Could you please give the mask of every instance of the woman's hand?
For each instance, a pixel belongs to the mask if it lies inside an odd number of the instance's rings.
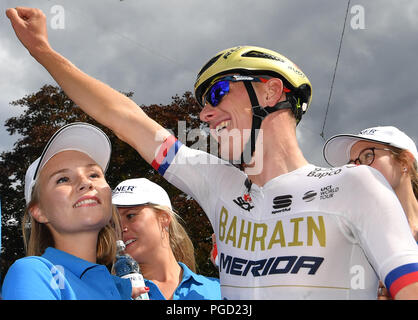
[[[150,292],[149,291],[149,287],[132,287],[132,298],[135,299],[142,294]]]

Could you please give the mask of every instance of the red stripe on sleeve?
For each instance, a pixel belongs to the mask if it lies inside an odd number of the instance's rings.
[[[161,145],[157,155],[151,164],[154,169],[158,171],[159,167],[163,163],[168,151],[171,147],[176,141],[177,140],[174,135],[169,135],[164,141]]]
[[[389,289],[391,296],[394,298],[399,291],[400,290],[408,285],[418,281],[418,271],[416,271],[402,276],[393,282]]]

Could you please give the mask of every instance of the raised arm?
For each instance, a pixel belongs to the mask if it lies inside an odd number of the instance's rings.
[[[418,282],[415,282],[403,288],[396,294],[395,299],[400,300],[417,300],[418,298]]]
[[[49,43],[46,24],[46,18],[41,10],[31,8],[20,7],[6,10],[6,15],[10,20],[16,35],[32,56],[47,70],[68,96],[72,100],[85,112],[97,121],[110,129],[122,140],[133,146],[147,162],[151,163],[155,156],[156,150],[162,142],[170,133],[146,115],[136,103],[124,95],[98,80],[93,78],[80,70],[68,60],[52,49]]]

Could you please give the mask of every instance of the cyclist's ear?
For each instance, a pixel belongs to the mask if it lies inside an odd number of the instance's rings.
[[[271,106],[269,107],[276,105],[278,102],[286,100],[285,92],[284,91],[283,84],[282,80],[281,80],[277,78],[270,78],[263,86],[264,90],[263,91],[263,96],[262,98],[264,99],[262,105],[265,106]]]

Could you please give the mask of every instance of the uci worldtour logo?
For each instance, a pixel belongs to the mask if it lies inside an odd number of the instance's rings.
[[[339,187],[331,186],[333,185],[328,185],[328,186],[321,188],[320,197],[321,201],[322,200],[333,198],[334,194],[338,192],[339,191]]]
[[[292,204],[292,200],[293,196],[291,195],[281,195],[283,196],[278,196],[273,199],[273,209],[272,214],[280,213],[289,211],[291,210],[290,205]]]
[[[330,185],[323,187],[320,189],[319,198],[320,200],[324,200],[332,198],[338,191],[339,193],[339,187],[333,186],[334,185]],[[304,193],[304,194],[302,198],[305,202],[309,202],[313,201],[317,198],[318,194],[315,190],[311,190]]]

